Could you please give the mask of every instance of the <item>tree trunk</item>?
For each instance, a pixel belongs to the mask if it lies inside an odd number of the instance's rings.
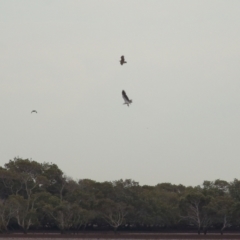
[[[23,227],[23,233],[26,234],[27,234],[27,228],[25,227]]]
[[[225,214],[224,219],[223,226],[220,231],[221,235],[223,235],[223,232],[224,230],[227,226],[227,217]]]
[[[222,227],[220,231],[220,232],[222,236],[225,228],[226,227]]]

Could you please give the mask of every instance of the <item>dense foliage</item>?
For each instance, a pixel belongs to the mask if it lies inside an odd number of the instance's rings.
[[[173,185],[169,183],[162,183],[155,186],[141,186],[135,181],[129,179],[102,183],[87,179],[75,181],[65,176],[56,164],[45,163],[41,164],[28,159],[15,158],[0,168],[0,231],[5,232],[16,228],[21,229],[25,234],[30,229],[58,229],[63,233],[69,230],[74,231],[89,229],[106,230],[110,229],[117,230],[155,230],[159,231],[172,230],[182,230],[186,231],[194,229],[199,233],[214,230],[222,233],[226,229],[238,229],[240,222],[240,181],[236,179],[232,182],[220,180],[213,181],[204,181],[203,186],[191,187],[186,187],[182,185]]]

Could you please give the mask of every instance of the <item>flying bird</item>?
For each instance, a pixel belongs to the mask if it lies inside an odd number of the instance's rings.
[[[122,90],[122,96],[125,102],[124,104],[127,104],[128,107],[132,102],[132,100],[129,100],[129,99],[124,90]]]
[[[127,63],[125,60],[124,56],[121,56],[120,64],[123,65],[125,63]]]
[[[37,111],[36,110],[32,110],[31,113],[35,113],[33,112],[37,113]]]

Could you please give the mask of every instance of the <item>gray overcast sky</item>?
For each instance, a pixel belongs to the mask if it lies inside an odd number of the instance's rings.
[[[240,161],[240,39],[240,0],[183,0],[179,1],[163,0],[87,0],[83,1],[73,0],[0,0],[0,27],[1,31],[0,44],[0,111],[1,115],[0,134],[0,165],[2,166],[15,157],[30,158],[39,162],[52,162],[57,164],[67,175],[76,179],[87,178],[98,181],[109,181],[130,178],[142,184],[153,185],[164,182],[196,186],[206,180],[223,179],[229,181],[239,177]],[[130,107],[125,106],[120,92],[124,89],[133,102]],[[125,56],[127,63],[123,67],[119,63],[121,54]],[[30,114],[33,109],[37,110],[39,114]]]

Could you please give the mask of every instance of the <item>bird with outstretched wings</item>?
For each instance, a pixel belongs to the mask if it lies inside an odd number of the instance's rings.
[[[132,100],[130,100],[126,94],[126,93],[123,89],[122,92],[122,96],[125,102],[124,104],[127,104],[128,107],[132,102]]]
[[[125,63],[127,63],[125,60],[124,56],[121,56],[120,64],[123,65]]]
[[[31,113],[37,113],[37,111],[36,110],[32,110]]]

